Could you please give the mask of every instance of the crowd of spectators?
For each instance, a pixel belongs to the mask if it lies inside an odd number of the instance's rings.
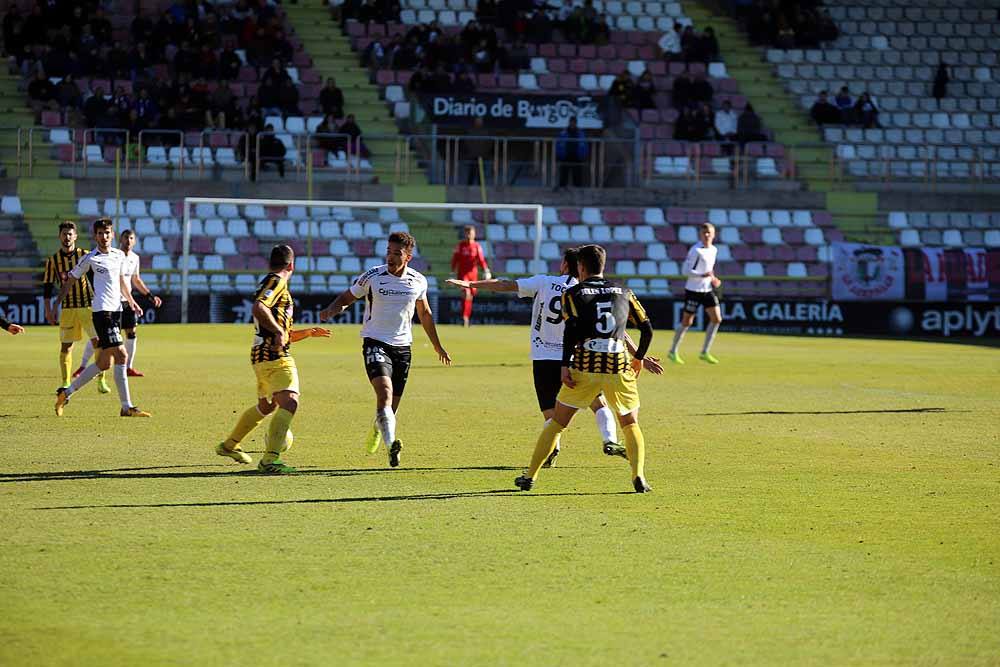
[[[159,16],[136,15],[129,28],[129,44],[117,41],[111,21],[97,2],[71,3],[41,0],[24,16],[13,3],[2,19],[5,51],[26,78],[29,100],[35,111],[62,111],[66,125],[129,130],[133,137],[142,130],[197,131],[207,128],[244,130],[252,134],[267,130],[265,117],[313,114],[343,118],[345,97],[331,77],[320,92],[317,108],[303,108],[299,88],[287,71],[295,55],[276,4],[265,0],[239,0],[231,4],[215,4],[202,0],[178,0]],[[237,96],[232,86],[246,66],[256,69],[259,84],[255,95]],[[175,145],[179,136],[162,134],[156,143]],[[92,90],[81,89],[76,80],[90,79]],[[104,140],[114,140],[114,133],[101,133]]]
[[[855,99],[851,95],[847,87],[843,85],[831,102],[828,91],[821,91],[810,110],[810,116],[819,126],[830,125],[856,125],[866,128],[880,127],[878,118],[879,110],[877,104],[868,92],[864,92]]]
[[[719,45],[712,26],[707,27],[700,33],[691,26],[686,26],[675,22],[672,30],[666,31],[657,43],[664,60],[668,62],[697,62],[708,63],[719,59]]]
[[[714,111],[708,103],[683,108],[674,126],[674,140],[696,142],[705,141],[716,141],[743,145],[749,142],[767,141],[767,136],[762,129],[762,121],[749,102],[739,114],[734,110],[729,100],[725,100],[719,109]]]
[[[731,11],[740,21],[753,43],[771,46],[780,49],[803,48],[816,48],[823,42],[836,40],[839,35],[839,30],[827,11],[821,5],[821,0],[728,0],[728,5]]]

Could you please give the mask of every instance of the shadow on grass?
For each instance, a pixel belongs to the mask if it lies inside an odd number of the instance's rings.
[[[69,480],[112,479],[178,479],[238,476],[269,476],[258,472],[255,468],[239,468],[224,463],[206,466],[168,466],[137,468],[119,468],[103,470],[86,470],[18,473],[0,473],[0,484],[16,482],[39,482]],[[509,466],[467,466],[463,467],[415,467],[394,469],[384,468],[344,469],[328,469],[300,468],[294,476],[344,476],[374,474],[397,474],[409,472],[498,471],[519,471],[524,468]],[[226,470],[212,471],[193,470],[186,472],[153,472],[182,468],[220,467]]]
[[[881,409],[857,410],[829,410],[807,411],[782,411],[774,410],[719,413],[706,413],[692,416],[735,416],[758,415],[841,415],[864,414],[913,414],[955,412],[972,412],[968,410],[955,410],[938,407],[923,408]]]
[[[605,492],[526,493],[513,489],[499,489],[486,491],[440,493],[382,496],[335,498],[322,498],[290,500],[234,501],[221,501],[176,503],[85,505],[43,507],[33,508],[40,511],[91,509],[119,509],[223,507],[310,504],[333,504],[396,501],[427,501],[498,496],[531,498],[599,496],[632,495],[632,491]]]

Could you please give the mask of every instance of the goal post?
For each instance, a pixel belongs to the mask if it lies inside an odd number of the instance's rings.
[[[238,206],[242,214],[247,206],[276,207],[303,207],[308,211],[316,207],[332,209],[395,209],[399,211],[437,211],[446,212],[458,210],[477,211],[527,211],[533,214],[534,234],[532,260],[536,266],[541,257],[542,245],[544,233],[543,206],[539,204],[512,204],[401,202],[342,201],[337,200],[200,197],[184,197],[182,206],[181,289],[181,323],[189,322],[190,266],[192,221],[195,217],[194,212],[199,204],[226,205]],[[256,222],[245,217],[249,229]],[[309,216],[308,222],[323,222]],[[313,225],[309,225],[311,241]],[[485,240],[492,242],[487,232]],[[401,220],[405,221],[405,216],[401,216]]]

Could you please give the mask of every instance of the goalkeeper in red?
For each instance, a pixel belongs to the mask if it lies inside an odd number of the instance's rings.
[[[560,435],[578,410],[587,408],[601,392],[617,416],[623,434],[635,491],[641,493],[652,491],[644,479],[644,441],[637,420],[640,405],[636,379],[642,368],[642,363],[653,337],[653,328],[643,308],[631,291],[604,278],[605,250],[596,244],[579,248],[579,266],[580,282],[566,290],[562,297],[562,314],[565,321],[561,375],[562,382],[552,419],[547,421],[539,437],[528,471],[515,480],[515,486],[526,491],[532,488],[540,469],[555,448]],[[631,361],[624,341],[626,323],[631,323],[640,329],[640,340]]]
[[[475,241],[476,232],[474,226],[469,225],[463,228],[463,240],[456,245],[451,262],[451,268],[458,280],[473,281],[478,280],[478,269],[483,268],[487,281],[492,277],[484,255],[481,245]],[[462,315],[464,326],[469,327],[473,300],[477,289],[469,287],[464,289],[464,298]]]

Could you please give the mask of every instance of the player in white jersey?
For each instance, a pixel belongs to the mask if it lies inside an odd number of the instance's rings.
[[[366,443],[369,452],[375,453],[381,440],[389,446],[389,465],[396,468],[399,464],[402,444],[396,437],[396,413],[406,385],[411,361],[412,321],[415,312],[441,362],[450,366],[451,358],[440,343],[427,297],[427,279],[408,265],[414,255],[415,239],[406,232],[395,232],[389,236],[385,264],[371,268],[356,278],[352,285],[320,313],[321,320],[326,320],[338,316],[357,300],[365,299],[365,310],[361,336],[363,340],[362,350],[367,374],[376,396],[375,421]]]
[[[668,356],[671,361],[678,364],[685,363],[677,351],[684,335],[692,324],[699,307],[703,307],[709,319],[702,349],[699,359],[711,364],[716,364],[720,361],[710,353],[711,346],[722,321],[719,293],[721,281],[714,273],[718,247],[714,246],[715,228],[711,223],[705,223],[700,226],[699,233],[700,242],[692,246],[684,262],[682,270],[688,277],[685,292],[685,301],[681,324],[676,330]]]
[[[92,314],[96,337],[93,342],[97,351],[95,363],[87,367],[69,386],[58,390],[55,406],[56,416],[61,416],[70,397],[92,379],[115,363],[114,376],[121,404],[121,417],[147,417],[151,415],[132,405],[126,372],[127,355],[121,334],[121,315],[123,301],[135,314],[141,314],[142,310],[132,297],[130,286],[124,276],[126,254],[110,245],[114,237],[112,220],[100,217],[93,224],[93,235],[97,247],[83,257],[69,273],[62,285],[59,297],[60,303],[75,281],[81,279],[89,270],[93,270],[94,296],[92,304]]]
[[[522,298],[533,297],[531,322],[529,327],[534,384],[539,407],[545,420],[551,419],[555,410],[556,397],[561,386],[561,371],[563,352],[564,320],[561,309],[562,292],[578,282],[577,249],[568,247],[564,250],[559,276],[541,274],[516,280],[498,279],[475,281],[449,279],[448,284],[465,289],[472,288],[500,292],[515,292]],[[618,443],[614,415],[602,396],[598,396],[590,406],[603,440],[603,450],[606,455],[626,457],[626,449]],[[646,367],[657,375],[663,370],[655,357],[645,357]],[[559,441],[542,467],[550,467],[560,452]]]
[[[159,308],[162,303],[161,298],[153,294],[140,275],[140,257],[132,249],[136,243],[136,236],[133,230],[123,230],[119,237],[119,247],[126,256],[123,272],[124,278],[131,288],[148,297],[152,301],[154,308]],[[143,377],[144,374],[134,369],[134,360],[136,351],[137,339],[136,331],[138,323],[138,318],[123,300],[122,309],[122,329],[125,335],[124,346],[128,356],[127,365],[127,376],[132,377]]]

